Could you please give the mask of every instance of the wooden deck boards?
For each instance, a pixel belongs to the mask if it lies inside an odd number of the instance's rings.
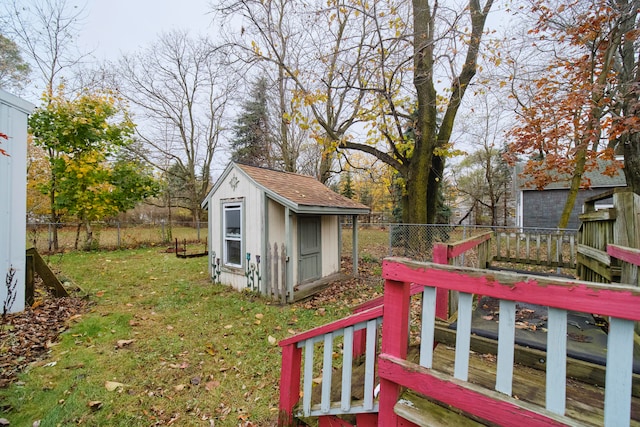
[[[603,425],[604,388],[584,383],[574,379],[567,378],[567,387],[566,416],[575,420],[578,425]],[[513,386],[513,397],[519,400],[544,407],[545,403],[545,371],[517,364],[514,369]],[[495,386],[496,370],[496,360],[494,355],[477,353],[472,351],[469,360],[469,382],[493,391]],[[455,359],[455,348],[440,343],[435,349],[433,362],[434,370],[449,375],[453,375]],[[362,399],[364,371],[364,358],[360,358],[354,361],[353,372],[353,391],[352,396],[354,400]],[[334,371],[331,395],[333,401],[339,401],[341,390],[341,369]],[[640,427],[640,398],[634,397],[632,401],[632,419],[629,425]],[[312,405],[319,405],[321,385],[314,383]],[[411,348],[407,359],[417,362],[418,357],[416,348]],[[442,414],[435,414],[437,418]]]
[[[566,416],[588,425],[603,425],[604,388],[587,384],[571,379],[567,379],[567,395]],[[517,399],[545,407],[545,372],[533,368],[517,365],[514,370],[513,385],[513,396]],[[494,389],[496,365],[495,358],[491,355],[485,355],[472,352],[469,362],[469,382],[490,389]],[[454,367],[455,351],[452,347],[437,345],[434,354],[434,369],[440,372],[452,375]],[[640,426],[640,399],[633,397],[631,426]]]

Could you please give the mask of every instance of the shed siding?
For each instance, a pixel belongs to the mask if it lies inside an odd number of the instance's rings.
[[[10,156],[0,155],[0,280],[4,282],[7,274],[12,267],[15,271],[13,282],[17,283],[15,300],[9,312],[19,312],[24,310],[25,303],[26,235],[26,178],[27,140],[27,120],[29,112],[33,109],[32,105],[0,89],[0,132],[5,134],[10,138],[0,140],[0,145]],[[0,288],[0,301],[5,301],[7,297],[7,289],[3,284]]]
[[[238,201],[243,203],[243,225],[242,268],[235,268],[222,265],[221,270],[220,282],[231,286],[238,290],[246,289],[247,281],[245,274],[247,264],[245,254],[251,254],[251,262],[255,262],[255,255],[262,255],[263,246],[261,236],[264,236],[264,212],[262,191],[242,174],[232,170],[213,195],[209,203],[209,214],[211,251],[215,251],[217,258],[222,258],[224,241],[223,236],[222,224],[223,204],[229,202]]]
[[[325,276],[338,272],[340,269],[340,253],[341,249],[339,246],[338,236],[339,232],[338,226],[339,226],[338,216],[323,216],[322,221],[322,275]]]
[[[545,228],[557,228],[562,211],[568,195],[568,191],[564,189],[550,189],[541,191],[535,190],[529,190],[523,191],[522,198],[522,227]],[[572,229],[577,229],[579,225],[578,215],[582,212],[582,207],[585,200],[608,190],[611,188],[593,188],[579,191],[575,204],[573,208],[567,228]]]

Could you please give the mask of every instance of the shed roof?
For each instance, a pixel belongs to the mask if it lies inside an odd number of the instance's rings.
[[[622,187],[626,186],[626,181],[623,169],[618,169],[616,173],[612,176],[605,175],[603,172],[608,162],[599,159],[597,169],[584,172],[583,179],[588,179],[590,182],[590,188],[605,188]],[[518,163],[516,166],[516,184],[518,189],[525,191],[537,191],[536,186],[529,187],[526,182],[531,182],[531,179],[522,175],[524,168],[524,163]],[[560,176],[558,180],[547,185],[544,189],[548,190],[569,189],[571,182],[571,175]]]
[[[257,185],[263,189],[271,198],[288,207],[297,213],[320,214],[366,214],[370,213],[370,207],[338,194],[311,176],[279,171],[232,162],[225,171],[219,181],[223,180],[230,170],[235,166]],[[204,205],[216,189],[218,184],[216,184],[205,200]]]

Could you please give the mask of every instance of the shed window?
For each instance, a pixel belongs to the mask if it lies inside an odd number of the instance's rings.
[[[240,267],[242,266],[242,243],[243,239],[242,220],[242,206],[239,204],[228,204],[223,206],[223,218],[224,222],[223,226],[224,232],[224,264],[233,266]]]

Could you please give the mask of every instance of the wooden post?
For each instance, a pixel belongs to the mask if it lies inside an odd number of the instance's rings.
[[[278,245],[276,241],[273,247],[273,255],[272,259],[273,265],[273,284],[272,288],[275,299],[278,300],[280,291],[279,270],[278,265],[279,261],[278,250]]]
[[[438,288],[436,292],[436,316],[445,320],[449,318],[449,294],[448,290]],[[435,243],[433,249],[433,259],[434,263],[446,265],[449,265],[448,250],[448,245],[443,243]]]
[[[26,284],[25,291],[25,301],[26,305],[30,306],[34,304],[35,286],[35,262],[33,254],[27,253],[26,256],[26,263],[25,280]]]
[[[630,191],[615,191],[613,198],[617,216],[613,226],[613,243],[617,245],[631,248],[640,249],[640,218],[640,196]],[[621,268],[621,283],[634,284],[637,286],[638,276],[638,267],[628,263],[622,263]]]
[[[410,300],[410,283],[393,281],[386,279],[384,290],[384,312],[382,328],[382,337],[381,352],[402,359],[406,359],[408,338],[408,324]],[[399,397],[400,386],[392,381],[381,379],[380,384],[379,415],[378,426],[399,426],[400,418],[395,414],[393,409]]]
[[[299,400],[300,394],[301,362],[302,350],[295,343],[287,345],[282,348],[282,354],[281,371],[279,387],[280,391],[278,426],[281,427],[298,425],[293,416],[293,409]]]
[[[352,219],[352,258],[353,270],[352,274],[355,278],[359,277],[358,260],[358,233],[357,220],[358,216],[353,214]]]

